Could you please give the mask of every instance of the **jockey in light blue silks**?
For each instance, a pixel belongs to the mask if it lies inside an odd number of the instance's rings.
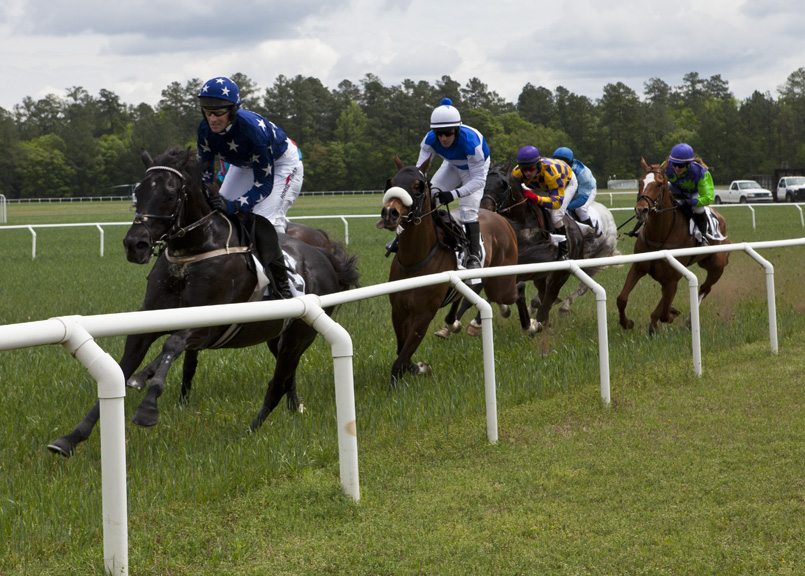
[[[485,138],[477,129],[462,124],[460,115],[449,98],[443,98],[439,107],[435,108],[431,116],[430,125],[431,129],[422,140],[419,158],[417,162],[418,167],[435,153],[443,158],[443,162],[431,180],[431,185],[434,191],[432,201],[438,204],[445,205],[459,198],[459,217],[465,228],[470,245],[470,254],[466,265],[466,269],[476,269],[482,266],[481,258],[480,227],[478,220],[478,212],[490,164],[490,150]]]
[[[569,165],[578,182],[578,186],[574,195],[567,207],[568,211],[580,222],[594,228],[594,226],[588,212],[588,207],[594,202],[597,192],[597,182],[590,169],[580,161],[574,157],[572,150],[566,147],[559,147],[553,154],[553,158],[564,162]]]
[[[709,170],[695,159],[693,148],[684,142],[673,147],[664,167],[672,195],[692,211],[692,218],[700,234],[696,239],[697,246],[707,244],[706,234],[707,220],[705,206],[711,204],[714,198],[714,184]]]

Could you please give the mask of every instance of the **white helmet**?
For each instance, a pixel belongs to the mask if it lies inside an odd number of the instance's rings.
[[[433,129],[456,127],[461,126],[461,118],[457,109],[452,106],[452,101],[448,98],[443,98],[439,107],[435,108],[431,115],[430,128]]]

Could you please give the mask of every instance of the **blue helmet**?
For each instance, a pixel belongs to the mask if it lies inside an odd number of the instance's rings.
[[[226,77],[216,77],[205,82],[202,86],[198,95],[199,101],[202,108],[223,108],[232,106],[238,108],[241,102],[238,86],[230,79]]]
[[[528,145],[530,146],[525,146],[520,149],[517,154],[517,161],[520,168],[529,167],[533,166],[539,163],[541,159],[540,153],[536,147]]]
[[[685,143],[680,143],[673,147],[669,156],[669,160],[673,163],[686,163],[694,161],[694,152],[692,147]]]
[[[565,161],[568,165],[572,165],[574,157],[572,150],[566,147],[560,147],[555,150],[553,154],[553,158]]]

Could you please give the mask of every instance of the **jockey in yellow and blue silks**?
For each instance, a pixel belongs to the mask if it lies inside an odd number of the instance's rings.
[[[434,190],[433,199],[443,206],[459,198],[459,215],[466,231],[470,246],[470,254],[466,264],[466,269],[476,269],[481,267],[480,225],[478,221],[478,213],[491,161],[489,147],[483,135],[476,129],[462,124],[460,115],[449,98],[443,98],[440,106],[432,111],[430,125],[431,129],[421,141],[417,167],[436,153],[444,160],[431,180],[431,185]]]
[[[518,165],[512,170],[512,175],[520,180],[524,186],[524,194],[525,198],[549,210],[555,233],[561,235],[566,235],[563,220],[567,207],[574,195],[578,186],[578,181],[566,162],[549,158],[542,158],[537,148],[533,146],[525,146],[518,151],[517,157]],[[558,243],[558,259],[563,260],[567,259],[568,249],[566,238]]]
[[[705,206],[711,204],[714,198],[714,184],[709,170],[700,163],[695,161],[693,148],[689,144],[681,143],[673,147],[669,156],[665,163],[665,171],[672,195],[679,201],[688,206],[692,212],[692,218],[701,236],[696,238],[698,246],[707,244],[706,235],[706,228],[707,224]]]
[[[576,217],[579,222],[594,228],[593,223],[589,215],[588,210],[589,206],[594,202],[597,194],[597,183],[590,168],[585,165],[575,157],[573,151],[567,147],[560,147],[555,150],[553,154],[554,159],[561,160],[569,165],[578,182],[578,186],[575,194],[567,206],[568,212]]]
[[[215,163],[217,156],[222,165],[229,164],[218,195],[208,196],[210,207],[227,215],[237,214],[247,229],[253,230],[252,241],[276,293],[283,298],[292,298],[283,255],[276,233],[284,232],[287,225],[285,215],[301,189],[303,174],[301,155],[296,146],[279,127],[253,112],[240,109],[241,100],[238,86],[228,77],[216,77],[203,84],[198,96],[203,118],[197,130],[197,151],[205,189],[217,189]]]

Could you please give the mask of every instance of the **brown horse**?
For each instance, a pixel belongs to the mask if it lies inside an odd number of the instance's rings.
[[[695,247],[695,241],[690,232],[689,219],[675,203],[665,172],[659,165],[649,165],[641,157],[641,163],[644,173],[639,182],[638,198],[635,208],[636,218],[644,224],[635,244],[635,254],[659,250]],[[625,313],[629,295],[637,283],[647,273],[661,285],[662,296],[651,316],[650,333],[655,333],[659,322],[670,323],[679,315],[679,311],[671,306],[682,274],[663,259],[632,263],[624,286],[617,300],[621,327],[628,329],[633,328],[634,323]],[[682,263],[688,266],[696,263],[708,272],[706,278],[699,290],[699,303],[710,293],[712,287],[720,278],[728,262],[729,252],[720,252],[689,257]],[[717,220],[720,237],[707,237],[710,245],[731,243],[726,237],[726,224],[724,219],[716,210],[709,209],[712,216]]]
[[[430,165],[430,158],[420,166],[406,166],[395,154],[394,161],[399,171],[389,182],[389,188],[385,196],[378,228],[397,231],[400,227],[398,252],[391,264],[389,282],[458,269],[455,250],[446,244],[444,229],[437,227],[431,204],[430,186],[426,175]],[[423,363],[414,364],[411,359],[427,331],[429,325],[440,307],[458,300],[461,296],[445,283],[389,294],[392,309],[392,320],[397,342],[397,357],[392,367],[390,384],[393,388],[404,372],[416,374],[430,373],[430,367]],[[485,248],[484,267],[513,265],[517,263],[517,239],[513,229],[503,217],[485,210],[479,210],[479,224]],[[500,304],[513,304],[519,299],[514,274],[506,276],[485,278],[481,285],[490,301]]]

